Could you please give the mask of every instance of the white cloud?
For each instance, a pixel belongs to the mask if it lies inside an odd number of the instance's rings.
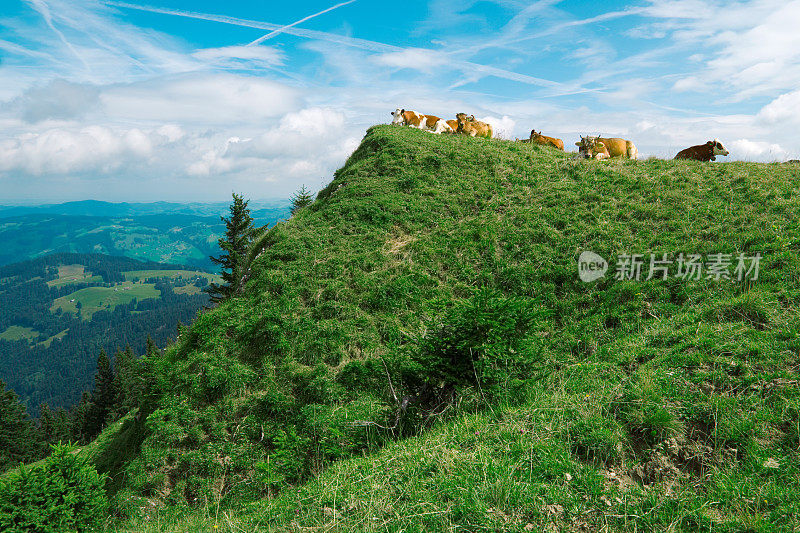
[[[673,90],[680,92],[694,91],[695,92],[709,91],[709,85],[695,76],[687,76],[687,77],[679,79],[673,84]]]
[[[794,91],[794,92],[783,94],[762,108],[758,115],[758,118],[769,124],[785,122],[800,124],[800,91]]]
[[[438,67],[441,67],[447,64],[449,60],[447,55],[441,52],[427,49],[413,48],[409,48],[401,51],[391,52],[381,54],[374,57],[374,61],[378,64],[395,68],[405,68],[417,70],[425,72],[429,72]]]
[[[513,139],[513,136],[516,124],[515,120],[506,115],[501,118],[490,116],[480,118],[478,119],[491,125],[493,130],[493,135],[498,138],[505,139]]]
[[[278,66],[283,64],[285,60],[285,55],[275,48],[264,46],[229,46],[225,47],[199,49],[192,53],[192,56],[206,62],[222,65],[233,63],[237,61],[251,62],[268,66]]]
[[[747,139],[737,139],[730,143],[730,147],[731,155],[739,159],[751,160],[756,159],[764,161],[781,161],[787,158],[787,151],[782,148],[779,144],[762,141],[754,141]]]
[[[99,89],[92,85],[71,83],[62,79],[56,79],[42,86],[33,86],[6,105],[7,108],[28,122],[34,123],[50,119],[62,120],[78,118],[95,109],[98,103]]]
[[[243,122],[250,124],[283,115],[298,106],[301,97],[297,90],[282,84],[262,78],[219,73],[215,74],[194,74],[109,87],[100,94],[100,101],[107,115],[118,119],[210,124],[229,124]]]
[[[114,172],[127,165],[133,160],[148,160],[159,140],[153,137],[153,131],[145,131],[135,128],[124,130],[116,130],[103,126],[96,125],[75,129],[58,128],[45,130],[39,133],[24,133],[11,139],[0,141],[0,172],[19,171],[38,176],[46,174],[107,173]]]

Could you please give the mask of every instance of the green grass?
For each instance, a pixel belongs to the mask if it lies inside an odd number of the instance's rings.
[[[43,347],[48,348],[53,341],[63,339],[66,335],[70,329],[66,329],[38,343],[38,345],[42,345]]]
[[[10,341],[17,341],[26,339],[30,341],[39,337],[41,334],[33,328],[12,325],[0,334],[0,339]]]
[[[153,278],[166,278],[170,279],[183,278],[189,280],[193,280],[199,277],[205,278],[212,282],[220,282],[220,276],[200,271],[182,270],[141,270],[139,271],[132,271],[122,272],[126,280]]]
[[[62,265],[58,267],[58,278],[47,283],[48,287],[59,287],[72,284],[85,283],[97,283],[102,282],[102,277],[98,275],[94,275],[90,272],[85,272],[85,268],[84,265]]]
[[[128,304],[135,299],[141,300],[160,297],[160,291],[152,284],[125,282],[109,287],[93,287],[85,288],[55,300],[50,309],[52,313],[60,308],[63,312],[78,313],[77,303],[81,303],[81,315],[84,320],[90,320],[94,313],[101,310],[112,310],[118,305]]]
[[[243,295],[201,315],[156,364],[153,382],[161,397],[148,412],[139,452],[119,463],[126,477],[117,498],[132,518],[108,527],[125,531],[631,531],[796,531],[800,524],[800,375],[800,201],[800,168],[739,162],[709,164],[686,161],[580,161],[546,148],[505,141],[429,134],[404,127],[374,127],[315,203],[272,230]],[[443,413],[419,425],[413,417],[391,432],[364,421],[391,427],[396,407],[393,396],[413,393],[413,379],[431,369],[410,366],[424,339],[435,336],[450,310],[470,300],[480,286],[533,307],[547,317],[526,331],[525,374],[507,376],[507,391],[486,399],[487,390],[466,385]],[[760,279],[755,282],[657,280],[580,282],[576,258],[586,249],[612,260],[621,253],[762,253]]]

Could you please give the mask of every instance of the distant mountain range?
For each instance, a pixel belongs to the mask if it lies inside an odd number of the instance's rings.
[[[36,214],[46,214],[76,216],[122,217],[130,217],[154,215],[191,215],[204,217],[211,216],[222,216],[227,215],[229,202],[197,203],[175,203],[165,202],[143,203],[116,203],[92,200],[87,200],[53,204],[29,206],[0,206],[0,218],[5,218]],[[271,219],[277,216],[283,216],[288,212],[290,205],[290,200],[278,199],[277,200],[251,201],[249,205],[253,217],[257,219]]]
[[[186,265],[206,270],[215,270],[208,257],[220,253],[217,242],[226,230],[219,217],[228,215],[228,203],[111,203],[90,200],[49,205],[0,207],[0,265],[10,264],[54,253],[97,253],[127,257],[147,261]],[[285,200],[250,203],[251,213],[257,225],[272,225],[290,215],[290,202]]]

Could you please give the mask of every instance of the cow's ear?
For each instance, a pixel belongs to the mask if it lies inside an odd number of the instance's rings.
[[[389,113],[392,114],[390,115],[394,116],[395,112],[393,111]]]
[[[580,142],[576,142],[575,144],[576,146],[580,146],[583,144]]]

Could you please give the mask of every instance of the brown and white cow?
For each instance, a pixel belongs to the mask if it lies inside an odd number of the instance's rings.
[[[456,118],[458,126],[455,132],[477,137],[493,138],[493,131],[491,125],[475,119],[474,115],[467,116],[465,113],[457,113]]]
[[[599,136],[595,137],[589,136],[585,137],[581,136],[581,141],[575,143],[579,148],[579,152],[583,154],[587,157],[593,157],[588,154],[588,149],[596,143],[601,143],[607,151],[610,157],[621,157],[635,160],[638,156],[638,151],[633,142],[620,138],[604,138]]]
[[[688,159],[700,161],[715,161],[717,155],[725,156],[729,155],[729,152],[717,138],[702,145],[693,146],[680,151],[675,157],[675,159]]]
[[[581,157],[600,160],[609,159],[611,156],[607,148],[604,143],[599,141],[596,137],[587,136],[585,137],[581,136],[581,141],[576,143],[579,148],[579,154]]]
[[[425,115],[399,108],[392,112],[393,118],[392,124],[406,125],[412,127],[438,134],[446,132],[453,132],[453,130],[446,121],[438,117],[431,115]]]
[[[550,146],[554,147],[559,150],[564,151],[564,145],[562,140],[560,139],[542,135],[541,132],[536,132],[534,128],[531,132],[529,140],[532,144],[536,144]]]

